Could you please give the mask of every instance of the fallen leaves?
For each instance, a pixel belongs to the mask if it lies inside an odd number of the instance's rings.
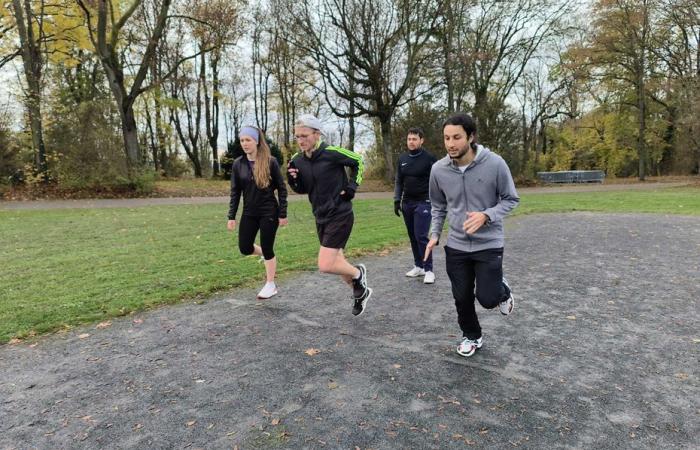
[[[78,336],[79,339],[85,339],[91,336],[90,335],[89,333],[83,333]]]
[[[334,381],[330,381],[328,384],[328,386],[329,390],[333,390],[338,388],[338,383]]]
[[[566,316],[566,319],[572,320],[576,320],[576,316],[574,315],[568,315],[570,316]]]
[[[189,427],[191,427],[195,425],[196,424],[196,420],[194,420],[186,422],[186,426]]]
[[[310,356],[314,356],[320,353],[320,349],[310,348],[306,350],[305,349],[304,353]]]
[[[109,321],[104,321],[106,322],[101,322],[96,325],[95,328],[98,329],[102,329],[110,327],[113,324]]]

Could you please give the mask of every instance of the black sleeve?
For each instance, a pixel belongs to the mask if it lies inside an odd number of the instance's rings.
[[[240,181],[237,176],[239,166],[238,161],[234,161],[231,170],[231,179],[230,198],[230,202],[228,216],[228,220],[235,220],[237,212],[239,205],[241,194],[241,186]]]
[[[297,178],[291,177],[287,171],[287,180],[290,187],[297,193],[301,194],[308,193],[304,185],[300,169],[297,173]],[[291,158],[288,164],[288,168],[291,167],[298,168],[295,164],[295,160],[300,157],[299,153]]]
[[[283,177],[282,177],[279,165],[275,158],[271,158],[270,171],[272,179],[276,187],[279,201],[279,208],[280,206],[279,215],[280,218],[287,218],[287,190],[285,182]]]
[[[401,169],[401,156],[399,156],[397,163],[395,182],[394,201],[401,201],[403,190],[403,175]]]

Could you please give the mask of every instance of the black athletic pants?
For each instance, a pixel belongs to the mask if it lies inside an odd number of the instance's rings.
[[[273,248],[277,230],[279,225],[279,219],[274,216],[264,216],[260,217],[244,215],[241,218],[239,226],[239,246],[240,252],[244,255],[251,255],[254,251],[254,242],[259,229],[260,233],[260,243],[265,261],[275,257]]]
[[[502,265],[503,248],[471,252],[461,251],[445,246],[447,273],[451,282],[452,290],[458,315],[458,322],[464,337],[476,339],[482,336],[481,329],[475,309],[475,298],[485,309],[492,309],[508,298],[509,293],[502,281],[503,276]]]

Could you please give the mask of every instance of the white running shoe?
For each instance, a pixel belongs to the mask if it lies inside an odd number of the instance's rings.
[[[423,283],[428,284],[433,284],[435,281],[435,276],[434,272],[430,271],[426,271],[424,277]]]
[[[278,291],[275,283],[273,282],[267,282],[261,290],[257,295],[258,300],[259,299],[268,299],[278,294]]]
[[[457,349],[457,353],[462,356],[467,357],[472,356],[476,351],[478,349],[482,347],[483,341],[481,337],[475,340],[470,339],[465,336],[460,343]]]
[[[415,278],[416,277],[422,276],[426,275],[424,269],[416,266],[414,266],[411,270],[406,273],[406,276],[409,277]]]
[[[500,302],[499,307],[500,311],[502,315],[508,315],[513,312],[514,306],[514,297],[511,288],[504,277],[502,281],[508,292],[509,296],[505,301]]]

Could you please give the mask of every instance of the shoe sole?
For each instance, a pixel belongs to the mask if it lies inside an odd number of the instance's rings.
[[[434,281],[425,281],[424,279],[423,283],[426,284],[434,284]]]
[[[362,305],[362,310],[354,317],[358,317],[361,315],[366,311],[366,307],[367,303],[371,296],[373,291],[372,290],[372,289],[368,287],[367,289],[368,293],[367,297],[363,300]]]
[[[455,352],[459,355],[463,357],[468,357],[473,356],[476,352],[476,351],[480,349],[480,347],[476,347],[475,350],[470,353],[463,353],[458,350]]]
[[[457,348],[456,353],[459,355],[465,357],[469,357],[475,354],[477,350],[478,350],[482,347],[478,345],[477,345],[473,351],[469,353],[464,353],[460,352]]]

